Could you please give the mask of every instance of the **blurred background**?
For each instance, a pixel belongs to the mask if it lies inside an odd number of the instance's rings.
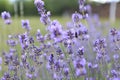
[[[38,13],[34,5],[34,0],[0,0],[0,14],[3,11],[9,11],[12,15],[13,16],[38,16]],[[45,6],[47,10],[51,11],[52,15],[58,16],[70,14],[76,11],[77,9],[78,11],[78,0],[44,0],[45,2]],[[90,4],[92,8],[92,12],[93,14],[97,14],[101,17],[107,18],[110,16],[107,14],[110,14],[110,10],[111,2],[113,3],[117,2],[117,3],[112,5],[115,6],[111,9],[115,12],[116,12],[115,15],[117,18],[120,18],[120,4],[119,0],[87,0],[87,4]],[[115,11],[113,10],[115,7]],[[114,14],[113,12],[112,14]],[[107,2],[108,1],[110,2]]]
[[[7,38],[8,40],[8,35],[20,34],[26,31],[21,27],[21,20],[24,19],[29,19],[32,30],[32,35],[34,35],[36,33],[37,29],[40,29],[43,35],[44,34],[46,33],[45,30],[46,29],[44,25],[40,23],[39,15],[36,8],[34,4],[34,0],[0,0],[0,14],[1,16],[1,12],[5,11],[9,11],[11,13],[12,17],[12,24],[10,25],[5,25],[4,22],[0,16],[0,42],[3,42],[0,45],[0,51],[5,49],[8,48],[6,42]],[[100,16],[100,20],[103,22],[110,20],[114,22],[112,25],[112,27],[114,27],[118,28],[120,25],[120,0],[85,0],[88,2],[85,4],[90,4],[91,6],[92,14],[96,14]],[[56,19],[64,26],[66,26],[66,22],[71,21],[71,14],[78,10],[79,9],[78,0],[44,0],[45,4],[45,8],[50,11],[51,11],[52,17],[52,19]],[[108,25],[106,25],[102,27],[100,28],[103,30],[103,27],[105,27],[108,31],[108,27],[110,27],[108,23],[104,23]],[[97,23],[101,22],[98,20],[96,20]],[[103,31],[105,32],[107,32],[107,31]],[[96,18],[98,18],[97,16]],[[110,21],[109,23],[111,23]]]

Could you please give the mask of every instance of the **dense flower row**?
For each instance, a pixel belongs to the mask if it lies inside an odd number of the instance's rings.
[[[45,5],[43,1],[41,0],[34,0],[34,3],[40,15],[40,20],[46,27],[47,33],[43,36],[39,29],[37,31],[35,36],[31,36],[30,31],[32,30],[28,20],[22,20],[21,23],[23,28],[26,29],[26,32],[22,34],[18,35],[9,35],[7,43],[10,48],[8,52],[3,52],[3,58],[0,58],[0,64],[5,63],[7,67],[7,68],[2,77],[1,76],[1,80],[76,80],[84,78],[84,80],[120,80],[120,59],[119,55],[120,45],[119,47],[120,39],[120,31],[119,31],[114,28],[110,30],[110,32],[109,36],[102,38],[102,37],[101,33],[97,31],[97,28],[100,28],[101,24],[100,24],[97,16],[93,16],[89,14],[91,14],[91,9],[89,5],[85,5],[85,0],[78,0],[79,6],[79,11],[72,14],[72,18],[71,23],[67,24],[67,29],[66,29],[62,26],[58,20],[52,20],[50,19],[51,13],[45,9],[44,5]],[[1,15],[6,24],[10,24],[11,22],[11,17],[9,12],[4,11]],[[81,23],[81,20],[83,20],[88,24],[86,25]],[[16,46],[20,46],[18,45],[22,46],[20,50],[17,49]]]

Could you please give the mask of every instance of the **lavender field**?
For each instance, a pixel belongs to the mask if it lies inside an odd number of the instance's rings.
[[[91,14],[90,12],[90,8],[85,4],[85,0],[78,0],[79,6],[78,4],[79,11],[75,11],[70,17],[61,16],[57,17],[54,17],[50,12],[45,9],[45,5],[43,1],[41,0],[34,0],[34,3],[38,12],[40,15],[40,17],[31,17],[15,18],[11,18],[10,12],[4,11],[1,13],[0,24],[0,79],[3,80],[120,80],[120,32],[119,28],[120,24],[118,19],[113,23],[106,20],[108,19],[101,18],[96,14]]]

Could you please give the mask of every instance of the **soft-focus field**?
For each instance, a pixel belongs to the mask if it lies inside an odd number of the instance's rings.
[[[9,25],[4,24],[4,22],[0,17],[0,51],[6,50],[7,46],[6,41],[8,37],[8,35],[11,35],[20,34],[26,31],[22,28],[21,24],[21,20],[25,19],[29,19],[32,30],[31,29],[31,34],[35,35],[35,34],[38,28],[39,29],[40,29],[43,35],[44,33],[45,35],[46,29],[45,31],[46,26],[45,26],[40,22],[39,17],[35,16],[37,17],[31,17],[17,18],[12,18],[12,23],[13,24]],[[66,22],[72,21],[71,20],[71,18],[70,17],[66,17],[56,16],[51,18],[54,19],[52,20],[57,19],[59,22],[60,20],[61,25],[62,23],[64,27],[66,26]],[[114,22],[116,23],[109,23],[112,25],[108,26],[104,26],[104,28],[107,27],[112,27],[119,28],[120,26],[120,19],[118,19]],[[102,17],[101,22],[105,24],[109,24],[108,19],[104,18],[103,19]],[[84,21],[81,23],[85,23],[86,24]],[[105,32],[107,32],[106,30]]]
[[[3,53],[1,52],[5,50],[6,51],[8,50],[8,46],[6,42],[8,38],[8,35],[17,35],[21,34],[25,32],[25,28],[24,30],[21,25],[21,21],[22,19],[24,20],[29,19],[30,23],[30,25],[32,29],[30,32],[32,36],[35,36],[37,29],[40,29],[42,34],[44,35],[46,32],[46,26],[45,26],[42,24],[41,23],[39,19],[39,17],[26,17],[22,18],[12,18],[12,24],[10,25],[5,25],[3,20],[0,18],[0,55]],[[102,17],[101,22],[103,25],[102,24],[100,28],[96,27],[98,26],[95,27],[101,30],[100,31],[101,33],[102,31],[104,35],[109,34],[110,27],[112,27],[119,28],[120,26],[120,22],[119,24],[120,20],[118,18],[115,23],[111,23],[107,22],[106,23],[107,19],[103,19]],[[63,23],[63,27],[66,27],[66,22],[67,22],[71,21],[71,18],[69,17],[52,17],[52,20],[57,19],[62,25]],[[84,19],[82,22],[87,28],[87,24],[88,25],[86,21]],[[4,72],[6,68],[5,68],[3,64],[2,71]],[[88,31],[89,33],[90,29],[88,26]],[[4,74],[2,73],[1,71],[0,76]],[[20,46],[17,46],[17,48],[20,48]],[[20,53],[22,52],[18,52],[18,54]]]
[[[12,18],[12,23],[13,24],[9,25],[4,24],[4,22],[0,17],[0,51],[6,50],[7,46],[6,41],[8,37],[8,35],[13,35],[20,34],[25,32],[25,28],[24,30],[21,25],[21,20],[26,20],[27,18],[30,22],[30,25],[32,29],[31,32],[31,34],[35,35],[38,28],[39,29],[40,29],[43,35],[44,33],[45,35],[46,29],[45,31],[46,27],[47,26],[45,26],[40,22],[39,17],[26,17],[22,18]],[[63,27],[64,26],[66,22],[71,21],[71,18],[67,17],[52,17],[52,19],[56,19],[59,20],[63,25],[64,23]]]

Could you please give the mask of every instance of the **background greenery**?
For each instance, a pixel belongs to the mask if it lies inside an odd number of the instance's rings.
[[[69,12],[70,13],[76,10],[77,10],[78,6],[78,1],[76,0],[44,0],[46,9],[52,11],[50,12],[54,15],[60,15],[66,13],[64,12]],[[34,0],[23,0],[24,2],[24,12],[25,16],[38,15],[37,12],[37,11],[34,5]],[[13,16],[14,14],[14,10],[13,5],[14,4],[10,3],[10,0],[0,0],[0,13],[3,11],[9,11]],[[20,9],[20,6],[19,8],[20,2],[18,2],[22,0],[18,0],[17,5],[18,3],[18,8],[17,6],[18,10],[18,14],[20,15],[20,11],[19,13]]]

